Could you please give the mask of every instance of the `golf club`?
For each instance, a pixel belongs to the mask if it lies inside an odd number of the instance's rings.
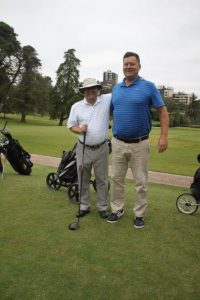
[[[79,205],[78,214],[79,215],[80,214],[81,202],[82,188],[83,174],[84,158],[85,146],[86,136],[86,132],[84,132],[83,143],[82,161],[81,170],[80,170],[81,172],[80,180],[79,195]],[[80,217],[78,216],[77,221],[77,222],[72,223],[68,226],[70,230],[77,230],[80,226],[80,221],[79,223]]]

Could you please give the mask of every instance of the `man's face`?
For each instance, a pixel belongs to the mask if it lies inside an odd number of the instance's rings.
[[[123,71],[126,78],[126,79],[130,80],[134,80],[137,76],[141,67],[140,64],[135,56],[129,56],[131,57],[124,58],[123,63]]]
[[[96,101],[97,97],[99,94],[99,89],[96,87],[88,87],[90,88],[85,88],[84,91],[84,96],[88,102],[95,101]]]

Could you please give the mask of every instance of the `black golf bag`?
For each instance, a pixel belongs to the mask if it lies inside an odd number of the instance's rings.
[[[18,140],[14,139],[10,133],[11,132],[5,131],[5,129],[7,122],[6,122],[3,128],[4,129],[0,129],[0,133],[1,133],[3,137],[1,137],[0,142],[0,154],[2,153],[9,162],[13,169],[17,172],[22,175],[30,175],[31,173],[33,164],[30,159],[31,155],[25,150],[23,148],[20,144]],[[3,173],[3,166],[1,162],[0,165],[0,170],[1,168]]]
[[[195,173],[193,179],[193,181],[190,187],[192,193],[195,198],[199,203],[200,199],[200,168],[198,168]],[[200,163],[200,153],[197,157],[198,162]]]

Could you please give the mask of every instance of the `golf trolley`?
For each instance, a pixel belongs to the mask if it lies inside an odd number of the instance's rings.
[[[61,186],[62,187],[66,187],[67,188],[67,192],[68,198],[71,202],[78,203],[79,201],[79,193],[78,176],[77,172],[76,155],[76,144],[75,144],[72,150],[68,152],[67,151],[63,151],[62,157],[59,165],[56,172],[52,172],[47,175],[46,179],[46,183],[48,187],[54,190],[59,190]],[[90,182],[96,192],[96,180],[90,179]]]
[[[188,192],[183,193],[178,196],[176,202],[176,206],[177,208],[181,213],[191,215],[195,213],[200,205],[200,168],[198,168],[195,173],[193,179],[193,181],[190,187],[190,191]],[[200,153],[197,157],[198,162],[200,163]]]
[[[2,178],[4,172],[5,160],[7,159],[14,170],[18,173],[22,175],[30,175],[32,171],[32,168],[33,164],[30,159],[31,155],[26,151],[23,148],[18,141],[12,137],[11,133],[5,130],[7,123],[7,121],[6,121],[3,128],[1,129],[0,130],[1,135],[0,140],[0,171]]]

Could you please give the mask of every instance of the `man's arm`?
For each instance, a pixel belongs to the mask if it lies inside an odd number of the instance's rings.
[[[72,132],[77,134],[81,134],[87,131],[87,126],[88,125],[84,124],[79,125],[77,120],[78,120],[76,108],[78,103],[77,103],[73,105],[72,105],[69,116],[67,124],[67,126]]]
[[[87,125],[81,124],[83,125],[77,126],[79,125],[73,125],[73,126],[69,128],[71,132],[72,131],[74,133],[81,134],[87,131]]]
[[[166,150],[168,146],[168,135],[169,121],[169,117],[167,109],[164,105],[163,107],[157,109],[158,113],[159,113],[159,117],[160,121],[161,129],[160,137],[158,141],[158,151],[161,152],[162,152]]]

